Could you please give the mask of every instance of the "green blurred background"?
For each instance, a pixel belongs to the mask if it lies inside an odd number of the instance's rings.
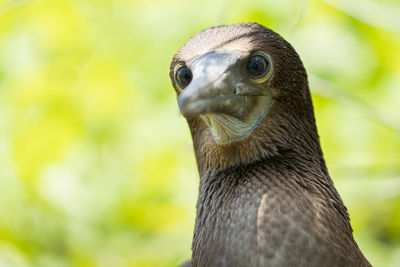
[[[174,92],[169,80],[169,64],[174,53],[195,33],[208,26],[249,21],[258,22],[277,31],[295,47],[308,70],[320,136],[328,167],[337,187],[349,210],[356,239],[367,257],[376,266],[400,266],[400,2],[396,0],[335,0],[323,1],[283,0],[237,1],[205,0],[199,1],[57,0],[0,0],[0,266],[174,266],[189,258],[197,195],[198,177],[188,128],[183,117],[179,115]]]

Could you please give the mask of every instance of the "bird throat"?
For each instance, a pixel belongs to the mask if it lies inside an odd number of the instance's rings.
[[[269,96],[258,96],[259,100],[257,104],[249,111],[246,112],[247,115],[243,118],[222,113],[214,113],[201,115],[201,117],[206,123],[210,129],[213,138],[215,142],[222,144],[243,139],[247,137],[256,127],[259,122],[263,119],[268,112],[274,100]]]

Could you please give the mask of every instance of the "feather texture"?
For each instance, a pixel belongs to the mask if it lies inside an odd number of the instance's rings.
[[[182,92],[176,86],[174,79],[174,67],[179,62],[189,62],[198,56],[214,51],[224,51],[235,50],[250,54],[254,51],[262,51],[273,57],[274,71],[269,81],[261,86],[270,90],[273,100],[265,115],[244,139],[228,142],[222,144],[215,142],[210,124],[216,124],[223,128],[226,121],[218,124],[218,120],[208,121],[200,116],[188,116],[187,120],[191,131],[200,177],[200,184],[196,219],[192,247],[192,260],[184,266],[370,266],[354,239],[347,210],[334,186],[327,169],[320,146],[306,72],[299,57],[291,45],[273,31],[255,23],[243,23],[207,29],[192,37],[178,52],[174,57],[171,66],[171,79],[178,95]],[[236,129],[240,129],[241,125],[237,125]],[[233,122],[240,123],[239,119]]]

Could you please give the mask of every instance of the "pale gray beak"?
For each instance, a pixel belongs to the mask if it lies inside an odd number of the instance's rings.
[[[236,94],[236,85],[239,81],[242,75],[235,75],[235,66],[240,55],[239,52],[232,51],[234,52],[211,52],[194,59],[189,66],[192,72],[193,78],[191,82],[183,91],[179,96],[178,102],[181,113],[185,116],[192,116],[209,113],[220,112],[222,108],[232,100],[238,97]]]
[[[178,102],[181,113],[186,117],[195,117],[200,116],[210,128],[215,141],[221,143],[240,139],[248,135],[258,122],[268,111],[273,101],[271,93],[266,83],[258,83],[248,77],[245,68],[248,56],[242,52],[238,51],[214,51],[199,56],[193,60],[187,63],[187,67],[192,70],[192,79],[188,85],[179,95]]]
[[[244,75],[241,59],[242,53],[238,51],[220,52],[213,51],[196,58],[188,65],[192,72],[193,78],[189,85],[180,94],[178,98],[178,102],[181,113],[187,117],[191,117],[204,114],[219,113],[230,115],[239,118],[247,115],[255,104],[256,99],[251,96],[256,96],[269,95],[269,92],[249,81]]]

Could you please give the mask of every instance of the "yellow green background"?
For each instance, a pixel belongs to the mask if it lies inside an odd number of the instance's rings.
[[[252,21],[260,23],[278,32],[293,45],[300,55],[309,73],[319,132],[328,167],[336,185],[349,210],[356,239],[364,253],[374,266],[400,266],[400,2],[396,0],[332,0],[322,1],[284,0],[230,1],[208,0],[197,1],[109,0],[0,0],[0,266],[62,267],[67,266],[175,266],[189,258],[197,195],[198,177],[188,128],[177,107],[175,93],[169,81],[169,64],[173,55],[194,33],[213,25]]]

